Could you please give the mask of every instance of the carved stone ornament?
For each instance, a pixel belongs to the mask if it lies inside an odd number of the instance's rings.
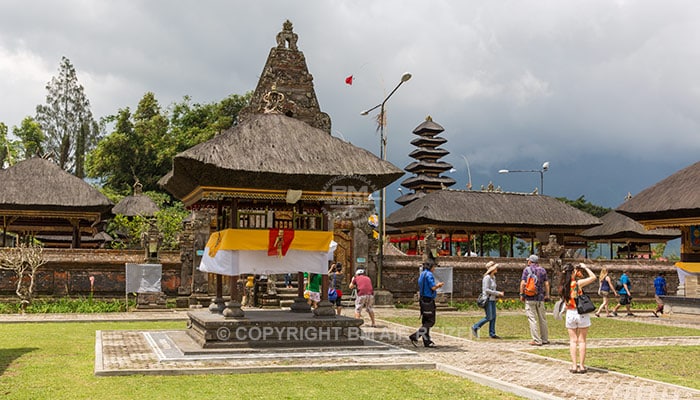
[[[283,24],[283,30],[277,34],[276,40],[278,48],[288,48],[291,50],[297,50],[297,45],[298,35],[293,32],[293,27],[292,23],[287,19]]]

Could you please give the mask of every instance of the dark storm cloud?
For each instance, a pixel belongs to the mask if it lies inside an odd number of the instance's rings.
[[[628,192],[635,193],[697,160],[700,149],[700,75],[700,3],[693,1],[432,1],[204,1],[2,1],[0,10],[0,120],[12,127],[44,100],[44,85],[56,74],[61,55],[71,59],[97,116],[104,116],[127,106],[134,108],[145,92],[152,91],[164,107],[188,94],[196,102],[210,102],[254,89],[270,48],[285,19],[292,20],[314,81],[321,108],[333,118],[333,134],[378,153],[379,139],[372,116],[360,116],[359,112],[379,103],[397,84],[402,73],[409,70],[414,76],[387,102],[388,159],[403,169],[410,161],[412,130],[429,115],[446,129],[444,134],[459,187],[464,188],[468,175],[462,155],[468,158],[475,187],[493,182],[507,191],[530,191],[539,185],[539,174],[497,174],[498,168],[533,169],[550,160],[551,168],[545,175],[545,194],[575,198],[581,195],[604,206],[616,207]],[[343,78],[352,74],[356,78],[352,87],[345,84]]]

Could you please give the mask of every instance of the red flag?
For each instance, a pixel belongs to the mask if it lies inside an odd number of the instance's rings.
[[[345,78],[345,83],[349,85],[352,85],[353,81],[353,75],[351,75]]]

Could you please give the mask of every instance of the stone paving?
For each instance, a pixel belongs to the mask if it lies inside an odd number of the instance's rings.
[[[96,368],[108,369],[106,364],[115,363],[111,367],[116,370],[178,374],[185,373],[249,373],[276,370],[308,370],[340,367],[349,369],[380,368],[434,368],[531,399],[590,399],[613,398],[638,399],[700,399],[700,391],[684,387],[604,370],[589,368],[588,374],[569,374],[567,362],[525,352],[533,348],[525,341],[460,338],[435,332],[433,338],[439,347],[430,349],[413,347],[407,337],[415,328],[395,324],[378,318],[376,328],[362,327],[368,339],[376,341],[380,350],[358,356],[341,349],[307,349],[307,354],[286,350],[277,354],[272,353],[233,357],[203,358],[168,360],[162,355],[168,352],[166,341],[159,336],[135,331],[102,331],[97,333],[96,353],[104,352],[107,356],[96,358]],[[0,315],[0,323],[22,322],[83,321],[182,320],[184,324],[187,319],[186,311],[142,312],[77,315]],[[588,347],[598,347],[690,345],[700,346],[700,336],[620,339],[589,339]],[[700,328],[700,316],[673,315],[660,318],[634,317],[635,322]],[[377,316],[416,316],[416,310],[377,309]],[[568,348],[568,341],[559,339],[547,347]],[[156,342],[162,342],[161,354],[153,350],[159,346]],[[438,315],[447,315],[452,313],[445,312]]]

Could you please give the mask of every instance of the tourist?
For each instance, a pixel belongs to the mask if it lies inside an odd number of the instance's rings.
[[[321,299],[320,295],[322,283],[322,274],[310,273],[308,276],[308,280],[306,288],[308,295],[308,302],[312,309],[316,309]]]
[[[627,268],[620,277],[619,280],[622,285],[622,287],[618,289],[618,293],[620,297],[618,303],[613,310],[613,315],[617,317],[618,316],[617,311],[620,307],[624,305],[627,311],[627,316],[635,316],[631,311],[631,305],[632,297],[630,288],[631,282],[628,276],[628,272]]]
[[[486,265],[486,272],[483,277],[482,282],[482,293],[485,293],[489,297],[485,307],[485,317],[472,326],[471,330],[472,334],[475,338],[478,338],[478,329],[488,322],[489,322],[489,337],[493,339],[500,339],[495,330],[496,320],[496,298],[504,296],[504,292],[500,292],[496,290],[497,285],[496,284],[495,276],[498,271],[499,264],[492,261],[489,261]]]
[[[371,327],[376,327],[374,311],[373,309],[374,301],[373,285],[371,280],[372,279],[365,275],[365,269],[358,269],[355,274],[349,285],[349,289],[356,289],[357,294],[355,300],[355,318],[359,319],[362,318],[361,311],[364,308],[370,316],[371,322]]]
[[[285,285],[286,288],[292,288],[292,282],[293,278],[292,273],[286,273],[284,277]]]
[[[342,264],[339,262],[332,264],[328,272],[329,276],[329,301],[335,306],[336,315],[341,315],[342,311],[342,295],[341,286],[343,278],[342,269]],[[331,289],[335,291],[337,297],[333,300],[331,300],[330,295],[330,291]]]
[[[520,300],[525,302],[525,312],[528,319],[532,340],[529,345],[540,346],[544,344],[549,344],[548,335],[548,329],[544,302],[549,299],[550,285],[546,270],[538,264],[539,259],[538,256],[533,254],[526,259],[527,266],[523,271],[521,278],[519,294]],[[524,292],[528,281],[531,276],[535,279],[536,293],[528,295]]]
[[[433,261],[423,262],[422,271],[418,279],[419,293],[419,301],[421,320],[422,325],[417,331],[408,337],[411,342],[416,348],[418,345],[418,339],[422,339],[424,347],[435,347],[435,343],[430,339],[430,328],[435,324],[436,318],[435,314],[436,310],[435,298],[437,294],[436,290],[445,284],[442,282],[436,282],[433,272],[437,264]]]
[[[667,283],[664,276],[664,272],[659,272],[657,276],[654,280],[655,294],[655,298],[657,305],[656,310],[652,312],[653,316],[658,318],[659,317],[658,313],[663,314],[664,308],[664,304],[663,299],[659,296],[665,296],[667,293]]]
[[[587,331],[591,324],[591,322],[589,314],[579,314],[576,305],[576,297],[583,293],[582,288],[596,281],[596,276],[585,264],[581,263],[575,267],[570,263],[565,266],[561,282],[559,294],[562,300],[566,302],[566,325],[569,335],[569,349],[572,362],[572,367],[568,370],[573,373],[586,373],[587,369],[585,365]],[[585,269],[587,277],[582,276]]]
[[[595,314],[597,318],[600,317],[600,314],[603,309],[606,311],[607,318],[613,316],[610,312],[608,304],[609,304],[609,296],[612,291],[616,297],[617,295],[615,288],[605,266],[601,270],[599,277],[599,285],[598,294],[604,299]]]

